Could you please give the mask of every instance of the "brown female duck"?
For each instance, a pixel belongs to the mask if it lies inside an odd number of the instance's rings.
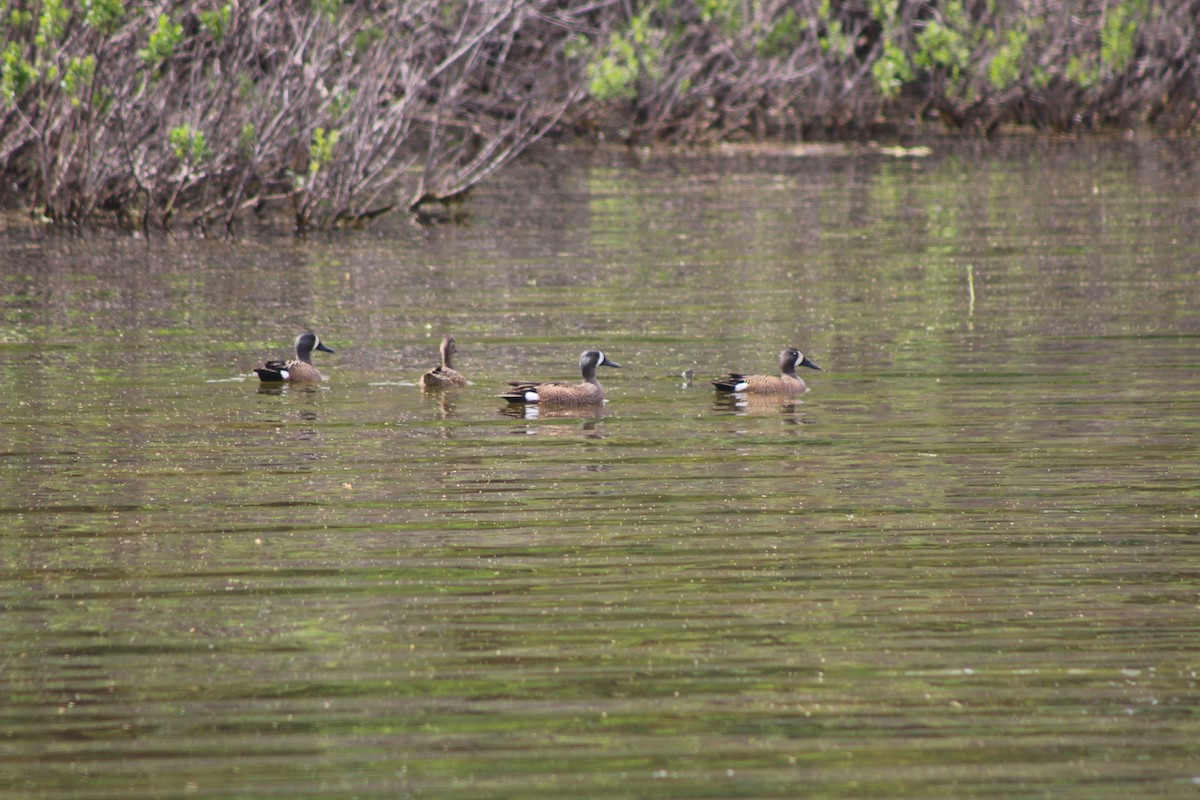
[[[420,386],[424,389],[444,388],[465,386],[469,383],[464,376],[452,367],[452,359],[457,350],[454,336],[445,336],[440,344],[441,364],[423,374],[420,379]]]

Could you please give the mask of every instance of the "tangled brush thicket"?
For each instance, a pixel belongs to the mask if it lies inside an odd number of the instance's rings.
[[[1200,120],[1200,2],[1160,3],[1144,0],[889,2],[885,0],[593,0],[419,0],[395,3],[330,0],[127,4],[124,0],[9,2],[0,24],[0,166],[10,193],[44,218],[80,225],[100,213],[144,225],[169,225],[182,218],[201,226],[231,226],[248,210],[285,208],[298,229],[364,222],[385,211],[454,200],[544,136],[603,131],[629,141],[695,143],[741,138],[790,138],[843,134],[935,115],[951,126],[989,131],[1009,122],[1059,130],[1136,123],[1188,131]]]

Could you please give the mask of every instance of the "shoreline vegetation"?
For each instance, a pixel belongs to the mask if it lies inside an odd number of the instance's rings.
[[[471,189],[540,140],[613,140],[639,146],[761,142],[792,143],[899,135],[921,124],[991,136],[1008,125],[1056,133],[1138,126],[1177,136],[1200,130],[1200,0],[1031,0],[1018,4],[971,0],[488,0],[188,2],[115,0],[8,0],[0,24],[0,162],[5,200],[48,222],[79,226],[103,220],[147,228],[230,229],[249,215],[286,213],[297,230],[365,224],[390,210],[415,213],[460,202]]]

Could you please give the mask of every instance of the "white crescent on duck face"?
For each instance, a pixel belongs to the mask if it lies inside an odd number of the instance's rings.
[[[508,381],[509,390],[500,396],[511,403],[550,405],[594,405],[603,403],[605,399],[604,389],[596,378],[596,367],[601,366],[619,368],[620,365],[612,361],[600,350],[591,349],[583,352],[580,357],[579,366],[584,382],[580,384],[557,382]]]
[[[335,351],[323,344],[314,332],[303,332],[296,337],[294,344],[296,359],[267,361],[264,367],[254,369],[262,382],[315,382],[323,380],[320,371],[312,364],[311,355],[313,350],[334,353]]]
[[[804,381],[796,373],[796,367],[802,366],[819,371],[822,369],[809,359],[797,348],[791,347],[783,349],[779,356],[780,372],[779,376],[767,375],[747,375],[739,373],[731,373],[711,381],[717,390],[737,393],[791,395],[808,391]]]

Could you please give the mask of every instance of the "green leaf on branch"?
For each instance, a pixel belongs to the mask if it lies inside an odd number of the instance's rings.
[[[172,23],[169,17],[165,14],[158,17],[156,28],[150,35],[147,48],[139,50],[139,56],[148,64],[152,66],[158,66],[171,58],[183,38],[183,26],[179,23]]]
[[[203,133],[190,124],[183,124],[174,128],[169,132],[168,137],[174,153],[179,159],[190,167],[198,165],[209,157],[210,151],[207,142]]]

